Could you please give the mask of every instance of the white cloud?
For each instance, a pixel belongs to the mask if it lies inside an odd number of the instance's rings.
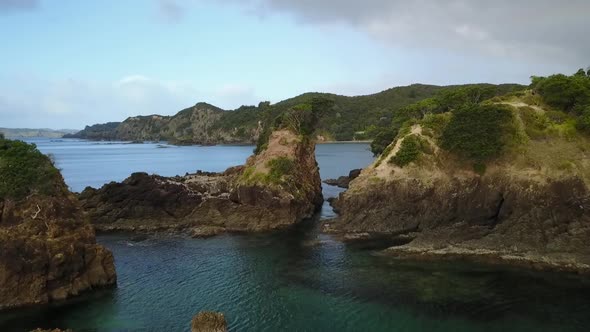
[[[351,26],[388,45],[421,49],[435,48],[447,50],[461,54],[473,54],[479,56],[503,57],[521,61],[534,61],[565,64],[585,65],[590,57],[590,21],[587,16],[590,11],[590,1],[582,0],[557,1],[551,0],[453,0],[447,1],[429,0],[406,1],[402,0],[256,0],[224,0],[245,6],[248,12],[254,12],[261,16],[282,13],[290,14],[300,23],[317,25],[342,24]]]

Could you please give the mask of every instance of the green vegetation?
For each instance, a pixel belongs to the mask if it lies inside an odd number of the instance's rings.
[[[418,160],[421,154],[427,151],[419,136],[409,134],[412,125],[419,124],[422,129],[422,135],[436,140],[441,148],[452,153],[467,162],[471,162],[476,172],[482,175],[486,170],[486,163],[501,156],[504,151],[524,151],[521,146],[531,140],[544,140],[550,138],[557,138],[567,141],[575,141],[580,139],[578,132],[590,134],[590,74],[580,69],[575,75],[568,76],[560,74],[547,77],[533,77],[530,89],[515,90],[513,86],[474,85],[457,87],[438,92],[435,96],[401,108],[393,114],[391,121],[388,125],[370,127],[375,139],[371,146],[373,152],[377,155],[382,154],[377,163],[381,163],[393,147],[393,142],[403,138],[399,151],[388,161],[402,167]],[[572,167],[570,161],[563,166]],[[523,103],[531,106],[522,106]]]
[[[287,176],[293,173],[295,169],[295,163],[292,159],[285,157],[278,157],[267,162],[267,166],[269,167],[268,180],[273,183],[278,184],[282,183],[284,179],[284,176]]]
[[[387,147],[395,138],[397,134],[397,130],[391,127],[387,127],[380,130],[375,136],[373,140],[370,145],[371,150],[374,155],[378,155],[383,154]]]
[[[268,173],[255,172],[255,167],[248,167],[241,176],[241,181],[247,184],[264,184],[285,185],[289,184],[289,177],[292,176],[296,168],[295,162],[291,159],[286,157],[278,157],[267,162],[266,165],[269,169]]]
[[[579,118],[577,122],[577,128],[582,131],[589,133],[590,133],[590,107],[587,107],[586,109]]]
[[[394,164],[400,167],[403,167],[413,162],[417,161],[421,154],[427,150],[429,143],[419,136],[414,134],[405,136],[400,145],[400,147],[396,154],[390,158],[389,162]]]
[[[153,120],[151,116],[145,117],[140,116],[132,123],[127,120],[122,123],[112,123],[91,126],[70,137],[93,139],[155,140],[164,139],[190,142],[205,134],[214,142],[222,142],[226,137],[232,141],[250,141],[259,128],[259,123],[270,123],[282,114],[291,110],[298,105],[310,105],[314,108],[313,103],[321,100],[329,106],[319,117],[313,133],[339,141],[365,139],[370,140],[378,137],[382,140],[386,140],[381,132],[389,130],[392,125],[398,129],[407,118],[421,117],[427,112],[441,113],[467,100],[476,102],[491,96],[524,88],[518,85],[498,85],[482,84],[458,86],[439,86],[416,84],[409,86],[392,88],[372,95],[350,97],[325,93],[306,93],[271,105],[270,102],[262,102],[255,106],[244,106],[232,111],[225,111],[209,104],[201,103],[183,110],[173,117],[165,117],[161,120]],[[208,119],[193,118],[192,114],[196,108],[212,110],[222,116]],[[193,126],[195,121],[203,121],[206,133],[199,132]],[[378,144],[374,151],[378,154],[384,149],[383,144]],[[167,122],[174,123],[172,130]],[[406,109],[410,104],[415,106]],[[391,133],[385,137],[392,137]],[[440,96],[430,101],[435,96]]]
[[[466,105],[475,105],[486,100],[509,93],[513,92],[522,87],[517,85],[508,85],[475,84],[452,87],[448,87],[439,91],[435,96],[425,99],[413,104],[403,107],[392,113],[390,123],[379,128],[374,134],[377,142],[371,145],[372,152],[376,155],[382,154],[385,148],[388,144],[387,139],[391,137],[403,136],[400,130],[407,127],[408,122],[425,119],[433,131],[431,134],[436,135],[440,135],[444,126],[448,120],[448,116],[442,116],[438,118],[428,118],[431,116],[451,112]],[[430,123],[433,121],[439,121],[439,123]]]
[[[308,139],[311,135],[315,133],[318,122],[321,117],[333,107],[333,101],[321,98],[316,98],[309,103],[296,105],[286,110],[282,111],[275,107],[269,106],[264,114],[263,131],[260,135],[254,153],[258,154],[266,149],[270,135],[274,130],[287,129],[299,135],[304,139]]]
[[[483,162],[499,155],[506,143],[504,139],[508,128],[512,122],[513,118],[512,112],[510,106],[494,104],[469,104],[461,108],[453,111],[451,119],[449,123],[445,129],[441,138],[441,147],[457,154],[463,157],[479,162]]]
[[[590,113],[590,75],[582,69],[570,76],[560,74],[552,75],[548,77],[541,77],[533,76],[532,81],[531,88],[542,97],[544,102],[560,111],[565,113],[574,119],[575,124],[574,127],[583,132],[590,134],[590,127],[589,123]]]
[[[19,200],[33,193],[39,193],[45,195],[54,195],[60,190],[61,176],[48,157],[39,152],[34,144],[28,144],[24,142],[4,139],[4,137],[0,137],[0,198],[7,198],[15,200]]]
[[[546,103],[565,112],[572,112],[580,114],[586,106],[590,106],[590,78],[581,70],[575,74],[570,76],[559,74],[546,77],[532,77],[532,82],[531,87],[541,95]]]

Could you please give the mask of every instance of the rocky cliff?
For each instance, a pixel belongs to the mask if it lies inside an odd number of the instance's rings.
[[[277,128],[269,137],[264,150],[250,157],[245,165],[231,168],[222,173],[199,172],[194,174],[169,178],[141,173],[135,173],[121,183],[110,183],[99,189],[87,188],[78,197],[98,230],[125,230],[146,231],[169,230],[190,230],[197,236],[217,233],[223,231],[257,231],[275,229],[292,225],[311,216],[322,203],[321,185],[318,167],[315,158],[315,142],[287,128]]]
[[[83,213],[77,200],[67,189],[60,174],[53,166],[50,161],[31,145],[21,142],[0,139],[0,310],[28,305],[41,304],[68,298],[98,287],[114,285],[116,281],[113,255],[108,250],[96,243],[94,230]]]
[[[512,100],[482,107],[482,111],[468,110],[463,114],[473,120],[468,127],[458,121],[460,112],[429,116],[404,129],[377,160],[350,183],[350,188],[333,203],[341,217],[325,226],[327,231],[347,234],[345,238],[369,238],[376,235],[389,237],[399,245],[386,250],[395,256],[422,259],[466,258],[496,263],[510,263],[542,268],[582,271],[590,271],[590,178],[590,140],[586,135],[577,134],[559,112],[518,100]],[[472,152],[471,157],[482,151],[497,151],[499,156],[474,163],[459,148]],[[504,114],[507,120],[494,128],[485,125],[495,121],[493,117],[477,118],[491,114]],[[477,150],[466,150],[478,146]]]

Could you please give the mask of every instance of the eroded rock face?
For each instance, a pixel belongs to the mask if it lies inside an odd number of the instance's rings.
[[[433,178],[429,180],[411,178],[386,181],[359,182],[351,191],[343,193],[334,204],[341,215],[338,221],[329,225],[338,232],[387,234],[400,237],[412,236],[413,241],[403,246],[392,248],[390,252],[404,256],[423,258],[431,254],[436,258],[444,256],[463,256],[478,255],[477,250],[490,261],[490,256],[515,255],[525,260],[538,262],[540,266],[547,262],[548,267],[571,266],[573,270],[586,270],[590,262],[590,248],[587,244],[590,239],[590,194],[584,182],[580,178],[549,179],[541,183],[531,179],[514,178],[498,169],[496,173],[483,176]]]
[[[245,165],[231,168],[222,173],[199,173],[169,178],[137,172],[121,183],[110,183],[99,189],[88,188],[80,194],[79,199],[98,230],[127,230],[136,231],[189,230],[193,236],[210,236],[225,231],[261,231],[287,227],[313,215],[323,202],[319,172],[315,156],[315,145],[313,141],[301,140],[299,136],[285,129],[271,134],[266,151],[249,158]],[[277,175],[269,165],[276,159],[286,162],[287,166],[291,166],[286,173]]]
[[[57,300],[62,300],[94,288],[113,285],[117,282],[112,253],[96,243],[93,228],[85,218],[75,198],[69,192],[51,197],[32,195],[23,200],[16,202],[6,199],[0,202],[2,213],[0,217],[0,310],[35,304],[42,304]]]

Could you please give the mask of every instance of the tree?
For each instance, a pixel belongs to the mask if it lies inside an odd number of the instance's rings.
[[[579,76],[583,77],[587,76],[585,70],[582,68],[581,68],[573,75],[575,76]]]
[[[589,105],[586,109],[578,119],[577,124],[577,128],[580,130],[590,134],[590,107]]]

